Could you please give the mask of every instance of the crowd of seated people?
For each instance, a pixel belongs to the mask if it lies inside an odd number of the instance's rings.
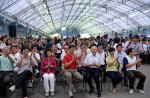
[[[146,75],[136,69],[140,66],[150,64],[149,57],[150,59],[150,38],[141,38],[137,35],[131,38],[125,37],[126,38],[121,37],[117,37],[113,39],[110,38],[106,35],[102,37],[98,36],[96,37],[82,38],[79,34],[76,39],[74,38],[61,39],[56,37],[52,38],[35,38],[31,37],[23,38],[18,37],[16,38],[9,37],[9,35],[3,35],[5,36],[0,35],[0,92],[0,96],[7,96],[9,92],[7,91],[9,90],[13,92],[17,89],[21,89],[23,98],[27,98],[29,97],[27,89],[29,87],[33,88],[33,77],[37,78],[41,78],[43,82],[45,95],[47,97],[51,95],[52,97],[55,96],[55,92],[57,92],[54,87],[57,87],[57,75],[61,75],[58,73],[62,72],[64,80],[61,82],[66,81],[68,93],[68,98],[73,98],[75,93],[80,92],[81,82],[86,81],[89,87],[89,93],[90,95],[94,94],[95,89],[98,98],[102,96],[101,81],[103,81],[103,83],[107,83],[109,78],[111,82],[111,91],[115,94],[117,86],[121,82],[123,82],[125,86],[129,87],[129,92],[131,95],[134,91],[134,85],[135,79],[139,79],[136,89],[141,93],[145,93],[144,88],[144,84],[146,79]],[[96,87],[92,84],[95,83]],[[94,82],[91,82],[93,78]]]

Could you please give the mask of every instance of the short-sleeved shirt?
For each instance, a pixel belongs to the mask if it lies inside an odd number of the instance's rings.
[[[115,51],[114,56],[117,57],[119,56],[119,60],[118,60],[121,65],[123,65],[123,60],[126,55],[126,53],[122,51],[121,52]]]
[[[13,71],[13,65],[9,59],[8,57],[4,56],[0,56],[0,71]]]
[[[105,65],[106,53],[103,51],[101,54],[99,53],[101,60],[100,64],[103,65]]]
[[[129,47],[129,48],[133,48],[134,53],[135,52],[142,51],[142,44],[140,43],[132,43]]]
[[[63,59],[66,54],[64,50],[63,49],[60,57],[61,60],[63,60]]]
[[[72,59],[72,55],[68,53],[64,56],[63,61],[63,63],[69,63]],[[76,69],[76,58],[70,65],[66,67],[65,65],[64,68],[65,69]],[[74,56],[75,56],[75,55],[74,54]]]
[[[32,67],[30,59],[29,58],[27,59],[23,59],[22,63],[21,64],[18,68],[18,74],[22,73],[24,70],[30,70],[32,73]]]
[[[117,71],[117,62],[116,60],[113,64],[108,66],[107,64],[106,71]],[[108,56],[106,58],[106,62],[112,62],[116,59],[115,55],[114,57]]]
[[[131,58],[128,56],[126,56],[123,61],[125,62],[123,62],[125,67],[126,67],[126,71],[132,70],[136,70],[136,64],[132,66],[127,68],[126,65],[129,64],[136,62],[136,57],[135,56],[132,58]]]
[[[98,53],[95,55],[94,55],[91,53],[87,55],[84,61],[84,64],[89,65],[95,62],[96,64],[100,64],[101,63],[101,59],[99,54]],[[89,66],[89,68],[97,68],[97,66]]]
[[[20,53],[17,52],[16,54],[10,54],[10,56],[15,62],[13,64],[14,68],[16,65],[19,61],[21,59],[20,54]]]
[[[32,57],[31,57],[34,62],[35,65],[38,66],[38,62],[33,56],[32,54]],[[35,57],[40,60],[41,60],[39,53],[35,53]],[[29,55],[30,57],[31,53],[30,51]]]
[[[61,53],[62,51],[63,50],[58,50],[61,49],[62,47],[59,42],[57,45],[57,49],[58,47],[57,52],[57,53]]]
[[[88,49],[86,50],[87,52],[87,54],[84,53],[80,59],[78,58],[79,61],[78,63],[78,67],[80,67],[84,65],[84,61],[86,57],[86,56],[88,53]],[[77,57],[78,57],[80,56],[82,51],[80,50],[78,51],[77,52]]]

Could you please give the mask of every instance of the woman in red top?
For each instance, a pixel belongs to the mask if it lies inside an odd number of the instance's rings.
[[[41,66],[41,73],[44,81],[45,95],[45,96],[49,96],[49,91],[51,94],[51,96],[54,96],[55,80],[55,75],[56,63],[56,59],[52,57],[51,56],[51,52],[48,48],[47,51],[46,49],[44,53],[45,55],[46,56],[42,59]],[[49,82],[50,80],[50,84],[49,86]]]

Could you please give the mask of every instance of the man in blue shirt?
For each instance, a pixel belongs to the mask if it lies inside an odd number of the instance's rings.
[[[13,76],[13,64],[11,64],[15,62],[14,61],[9,55],[9,51],[10,53],[9,46],[8,48],[7,46],[3,48],[3,54],[4,55],[0,56],[0,86],[1,90],[0,88],[1,91],[0,91],[3,95],[1,96],[5,96],[6,94],[7,89],[6,91],[7,86],[9,86],[9,84]]]
[[[118,62],[119,60],[120,65],[118,65],[119,71],[123,73],[124,74],[123,61],[124,57],[126,57],[127,56],[125,52],[122,51],[122,44],[118,44],[116,47],[116,50],[114,55],[116,56],[114,57],[119,57]],[[124,77],[124,86],[128,86],[126,77]]]

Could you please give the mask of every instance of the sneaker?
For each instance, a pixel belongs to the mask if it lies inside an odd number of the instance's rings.
[[[73,98],[73,94],[71,90],[67,93],[69,94],[69,98]]]
[[[131,94],[133,94],[133,89],[130,89],[129,92]]]
[[[51,95],[52,97],[56,95],[55,94],[54,91],[51,91]]]
[[[14,92],[15,88],[15,85],[14,85],[8,89],[11,91]]]
[[[76,87],[75,89],[73,86],[73,92],[76,93],[77,93]]]
[[[146,93],[142,90],[137,90],[142,94]]]
[[[137,89],[136,87],[135,91],[140,93],[143,94],[145,93],[145,91],[141,89]]]
[[[49,92],[46,92],[45,95],[47,98],[49,96]]]
[[[97,92],[97,97],[101,97],[102,95],[100,91]]]
[[[92,88],[89,92],[90,96],[91,95],[95,92],[94,91]]]
[[[37,69],[35,69],[35,73],[38,74],[39,72],[39,70]]]
[[[28,87],[31,88],[33,87],[32,81],[29,81]]]
[[[74,93],[78,93],[79,91],[79,86],[74,86],[72,89]]]

